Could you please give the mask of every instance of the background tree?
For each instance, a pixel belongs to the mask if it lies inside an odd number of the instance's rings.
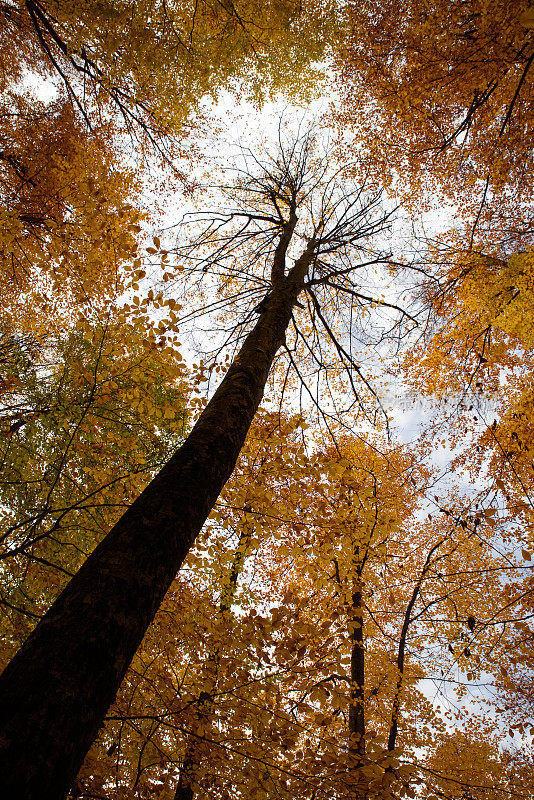
[[[498,560],[491,544],[482,549],[473,537],[473,522],[454,526],[446,519],[421,521],[414,512],[429,475],[409,462],[416,455],[388,450],[382,453],[358,441],[345,440],[340,453],[320,457],[321,481],[314,478],[303,493],[311,512],[302,516],[302,529],[292,532],[287,561],[293,565],[287,580],[300,610],[293,629],[301,634],[305,625],[310,637],[300,670],[295,670],[285,685],[288,716],[302,727],[307,746],[286,754],[293,771],[302,770],[317,792],[338,796],[409,796],[420,782],[431,785],[421,753],[431,754],[444,737],[452,689],[443,695],[443,711],[429,700],[420,680],[431,678],[437,687],[457,684],[459,697],[484,668],[500,632],[473,620],[487,620],[498,606],[496,573],[507,568],[506,553]],[[311,789],[295,780],[289,793],[311,794]],[[442,762],[440,774],[447,775],[448,765]],[[495,605],[487,597],[493,590]],[[467,723],[459,717],[454,725]]]
[[[74,329],[39,340],[4,334],[2,341],[7,354],[3,365],[0,424],[2,430],[0,492],[3,511],[0,553],[3,574],[1,600],[4,619],[4,665],[32,627],[119,514],[125,509],[180,441],[184,423],[184,397],[183,370],[174,349],[162,343],[156,332],[131,319],[120,321],[120,310],[108,308],[104,319],[98,319],[95,308],[93,320],[79,320]]]
[[[505,697],[497,681],[502,666],[514,663],[506,635],[510,615],[519,620],[518,605],[503,610],[498,588],[510,573],[508,554],[497,555],[492,523],[458,525],[444,514],[422,521],[420,504],[430,475],[420,464],[421,452],[377,446],[379,441],[344,438],[339,451],[306,450],[298,436],[298,420],[287,420],[273,430],[274,415],[267,415],[251,432],[233,478],[225,488],[210,525],[192,551],[138,653],[101,736],[88,757],[76,786],[81,796],[141,797],[154,792],[171,799],[193,736],[197,743],[192,791],[198,797],[408,797],[420,790],[431,796],[497,798],[509,792],[511,764],[522,756],[499,755],[494,722],[472,708],[461,709],[478,685],[491,692],[486,714],[493,715]],[[255,527],[250,555],[239,578],[238,608],[223,617],[217,611],[239,555],[235,549],[245,516]],[[528,797],[527,763],[514,787],[519,797]],[[475,530],[488,529],[482,547]]]
[[[353,130],[360,143],[365,142],[369,155],[369,167],[378,162],[380,173],[395,180],[397,192],[402,184],[417,197],[422,187],[431,192],[445,190],[465,214],[468,228],[477,227],[482,236],[498,238],[503,232],[520,239],[531,232],[532,155],[528,143],[531,137],[533,88],[531,13],[523,0],[504,4],[497,2],[444,3],[431,9],[418,0],[402,2],[346,5],[346,32],[336,58],[343,98],[339,122]]]

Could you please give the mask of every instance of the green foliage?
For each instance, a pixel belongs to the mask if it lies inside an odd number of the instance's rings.
[[[2,582],[1,599],[5,634],[10,642],[1,653],[4,662],[25,634],[107,531],[176,448],[181,439],[185,421],[183,371],[174,351],[148,338],[149,330],[131,320],[118,321],[119,314],[110,308],[107,319],[82,320],[61,335],[39,340],[5,330],[2,339],[2,369],[0,432],[2,471],[0,479],[0,500],[3,510],[1,541]]]

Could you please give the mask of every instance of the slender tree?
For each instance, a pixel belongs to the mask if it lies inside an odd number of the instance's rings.
[[[214,647],[208,655],[207,671],[211,678],[205,684],[195,703],[196,710],[194,724],[187,740],[178,782],[175,793],[175,800],[193,800],[195,793],[195,783],[196,773],[203,760],[202,745],[202,736],[198,732],[204,730],[206,723],[213,714],[213,696],[217,688],[217,675],[219,664],[219,647]],[[246,504],[243,511],[243,518],[240,522],[238,545],[234,555],[230,572],[223,584],[218,609],[220,620],[223,624],[230,611],[234,601],[238,584],[250,547],[253,527],[248,519],[252,510],[251,506]]]

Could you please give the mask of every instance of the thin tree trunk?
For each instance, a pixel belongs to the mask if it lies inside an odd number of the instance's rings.
[[[355,798],[362,800],[367,797],[367,790],[366,781],[361,771],[365,763],[366,742],[365,735],[365,655],[363,601],[363,590],[361,578],[361,562],[356,551],[354,562],[352,604],[349,617],[350,623],[351,657],[349,720],[349,765],[350,787]]]
[[[351,636],[352,647],[351,652],[351,686],[349,712],[350,753],[354,756],[356,763],[361,767],[365,754],[365,724],[364,701],[365,667],[364,639],[363,634],[363,615],[361,606],[362,598],[361,587],[352,595],[353,605],[351,618],[354,626]]]
[[[213,713],[213,695],[203,691],[197,700],[195,718],[192,731],[187,742],[178,782],[175,793],[174,800],[193,800],[195,793],[195,778],[203,758],[200,730],[204,731],[205,727],[211,720]],[[215,684],[210,691],[215,691]]]
[[[399,640],[397,659],[397,683],[392,705],[391,721],[388,739],[388,750],[391,751],[395,748],[398,731],[398,726],[401,714],[401,702],[404,685],[405,655],[407,641],[409,628],[412,621],[412,612],[418,598],[422,584],[430,567],[434,554],[446,540],[447,536],[435,543],[428,553],[418,580],[415,585],[410,599],[407,606]]]
[[[198,698],[196,705],[197,710],[190,735],[186,743],[185,751],[174,800],[193,800],[196,774],[204,756],[199,730],[212,721],[214,700],[213,695],[217,687],[217,670],[219,662],[219,648],[217,647],[210,654],[208,658],[209,671],[214,674],[210,692],[203,691]],[[230,573],[222,588],[219,609],[219,613],[222,619],[230,611],[236,591],[239,577],[243,569],[250,545],[252,532],[250,523],[244,522],[240,535],[237,549],[235,553]],[[250,510],[245,507],[245,511]]]
[[[296,301],[316,248],[313,239],[284,279],[274,285],[257,322],[224,379],[182,447],[130,507],[73,578],[0,677],[0,797],[10,800],[64,800],[113,700],[131,660],[177,572],[211,510],[225,482],[229,479],[259,404],[274,357],[282,343]]]

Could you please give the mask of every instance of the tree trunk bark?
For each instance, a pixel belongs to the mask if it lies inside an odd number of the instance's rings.
[[[358,800],[364,800],[367,796],[367,782],[361,771],[365,763],[366,742],[365,733],[365,655],[363,601],[363,590],[360,572],[361,568],[358,551],[354,559],[354,566],[352,600],[352,606],[350,611],[351,666],[350,683],[349,726],[349,787],[351,795]]]
[[[261,400],[272,362],[283,340],[296,301],[313,256],[314,245],[312,241],[281,283],[273,289],[259,318],[221,384],[181,448],[130,507],[73,578],[0,677],[0,796],[9,800],[64,800],[87,752],[100,727],[135,652],[177,572],[234,467],[249,428]]]
[[[349,714],[349,731],[351,743],[350,752],[361,767],[365,753],[365,725],[364,702],[365,667],[364,639],[363,634],[362,591],[359,587],[352,595],[352,601],[353,605],[351,619],[354,626],[351,635],[351,684]]]

